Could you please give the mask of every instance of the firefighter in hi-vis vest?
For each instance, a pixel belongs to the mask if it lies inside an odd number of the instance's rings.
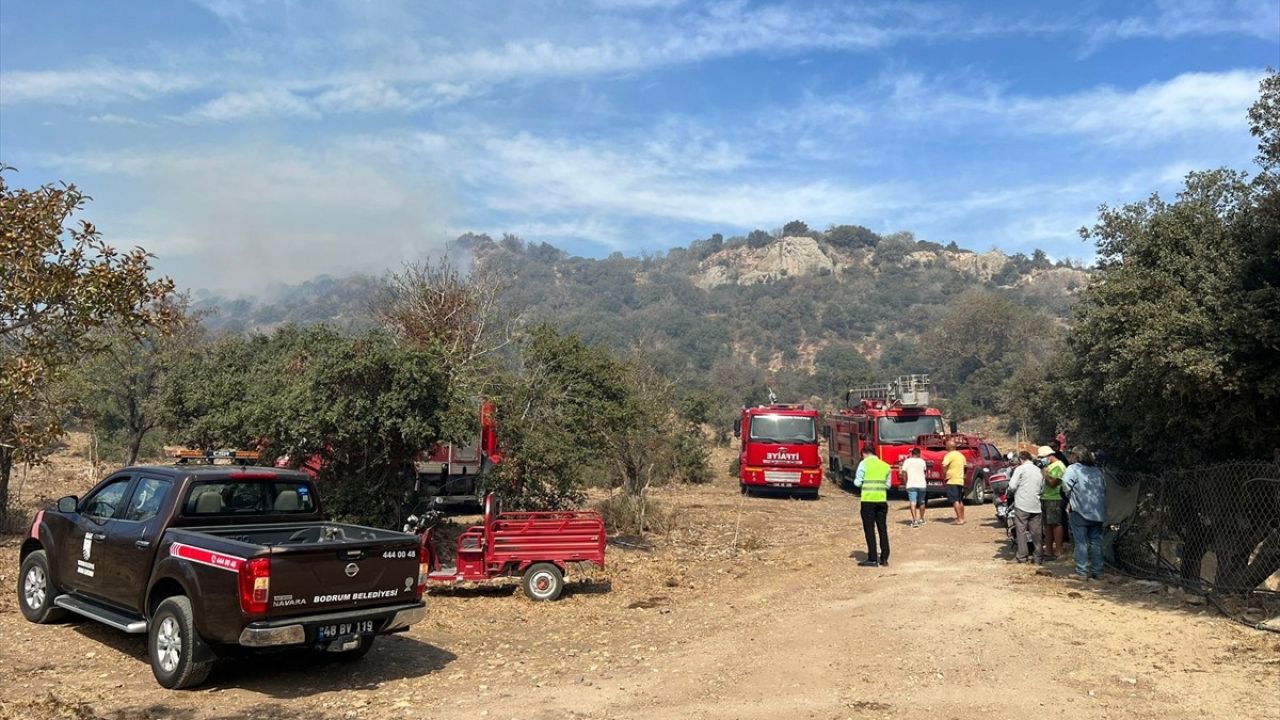
[[[860,512],[867,548],[867,558],[858,564],[865,567],[888,566],[890,548],[887,529],[888,501],[887,495],[891,468],[888,464],[876,456],[874,448],[867,444],[862,451],[863,457],[856,470],[854,482],[855,486],[861,488],[861,499]],[[879,553],[877,549],[877,531],[879,538]]]

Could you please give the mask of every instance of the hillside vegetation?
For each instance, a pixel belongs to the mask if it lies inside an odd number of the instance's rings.
[[[755,231],[744,237],[713,236],[658,255],[627,257],[617,252],[603,260],[573,256],[547,243],[527,243],[514,236],[462,235],[454,248],[504,279],[505,303],[531,323],[546,322],[622,353],[642,352],[658,369],[693,389],[716,389],[730,403],[759,401],[770,385],[784,398],[833,401],[850,382],[931,369],[919,342],[957,306],[969,307],[995,324],[1016,324],[1018,318],[1034,318],[1056,326],[1064,325],[1077,292],[1087,284],[1088,272],[1070,263],[1052,263],[1043,252],[1009,255],[996,251],[982,253],[915,239],[909,232],[882,236],[864,227],[844,225],[814,232],[798,220],[773,233]],[[266,329],[285,322],[330,322],[358,326],[370,322],[369,308],[381,290],[382,281],[364,276],[322,277],[299,286],[280,288],[273,299],[230,299],[197,294],[195,308],[208,312],[205,324],[230,330]],[[976,405],[993,405],[995,395],[986,392]]]

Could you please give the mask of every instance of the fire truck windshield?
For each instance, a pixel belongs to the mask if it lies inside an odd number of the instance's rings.
[[[814,419],[809,417],[771,415],[759,415],[750,419],[750,440],[760,442],[785,443],[810,443],[816,440]]]
[[[913,444],[917,435],[943,433],[943,421],[939,416],[917,415],[913,416],[883,417],[879,419],[879,439],[882,444]]]

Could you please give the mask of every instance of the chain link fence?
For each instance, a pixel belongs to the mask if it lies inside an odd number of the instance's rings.
[[[1177,585],[1187,591],[1203,595],[1228,616],[1254,627],[1280,632],[1280,464],[1255,462],[1236,462],[1155,473],[1144,473],[1105,469],[1108,487],[1109,560],[1126,573]]]

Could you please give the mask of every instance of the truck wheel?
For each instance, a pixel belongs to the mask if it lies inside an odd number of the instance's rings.
[[[564,584],[562,571],[552,563],[536,563],[528,568],[524,574],[522,581],[523,590],[530,599],[537,601],[551,601],[557,599],[562,593]]]
[[[166,599],[160,603],[149,624],[148,647],[153,674],[159,684],[168,689],[182,689],[198,685],[206,679],[212,667],[213,662],[195,662],[194,657],[197,643],[201,642],[194,626],[194,618],[190,600],[184,596],[175,596]]]
[[[983,505],[986,501],[986,493],[982,479],[975,479],[971,495],[972,505]]]
[[[59,621],[66,616],[66,611],[53,605],[58,590],[53,586],[49,571],[47,556],[44,550],[38,550],[30,553],[22,562],[20,572],[20,580],[17,591],[20,609],[24,617],[29,621],[42,624]]]

